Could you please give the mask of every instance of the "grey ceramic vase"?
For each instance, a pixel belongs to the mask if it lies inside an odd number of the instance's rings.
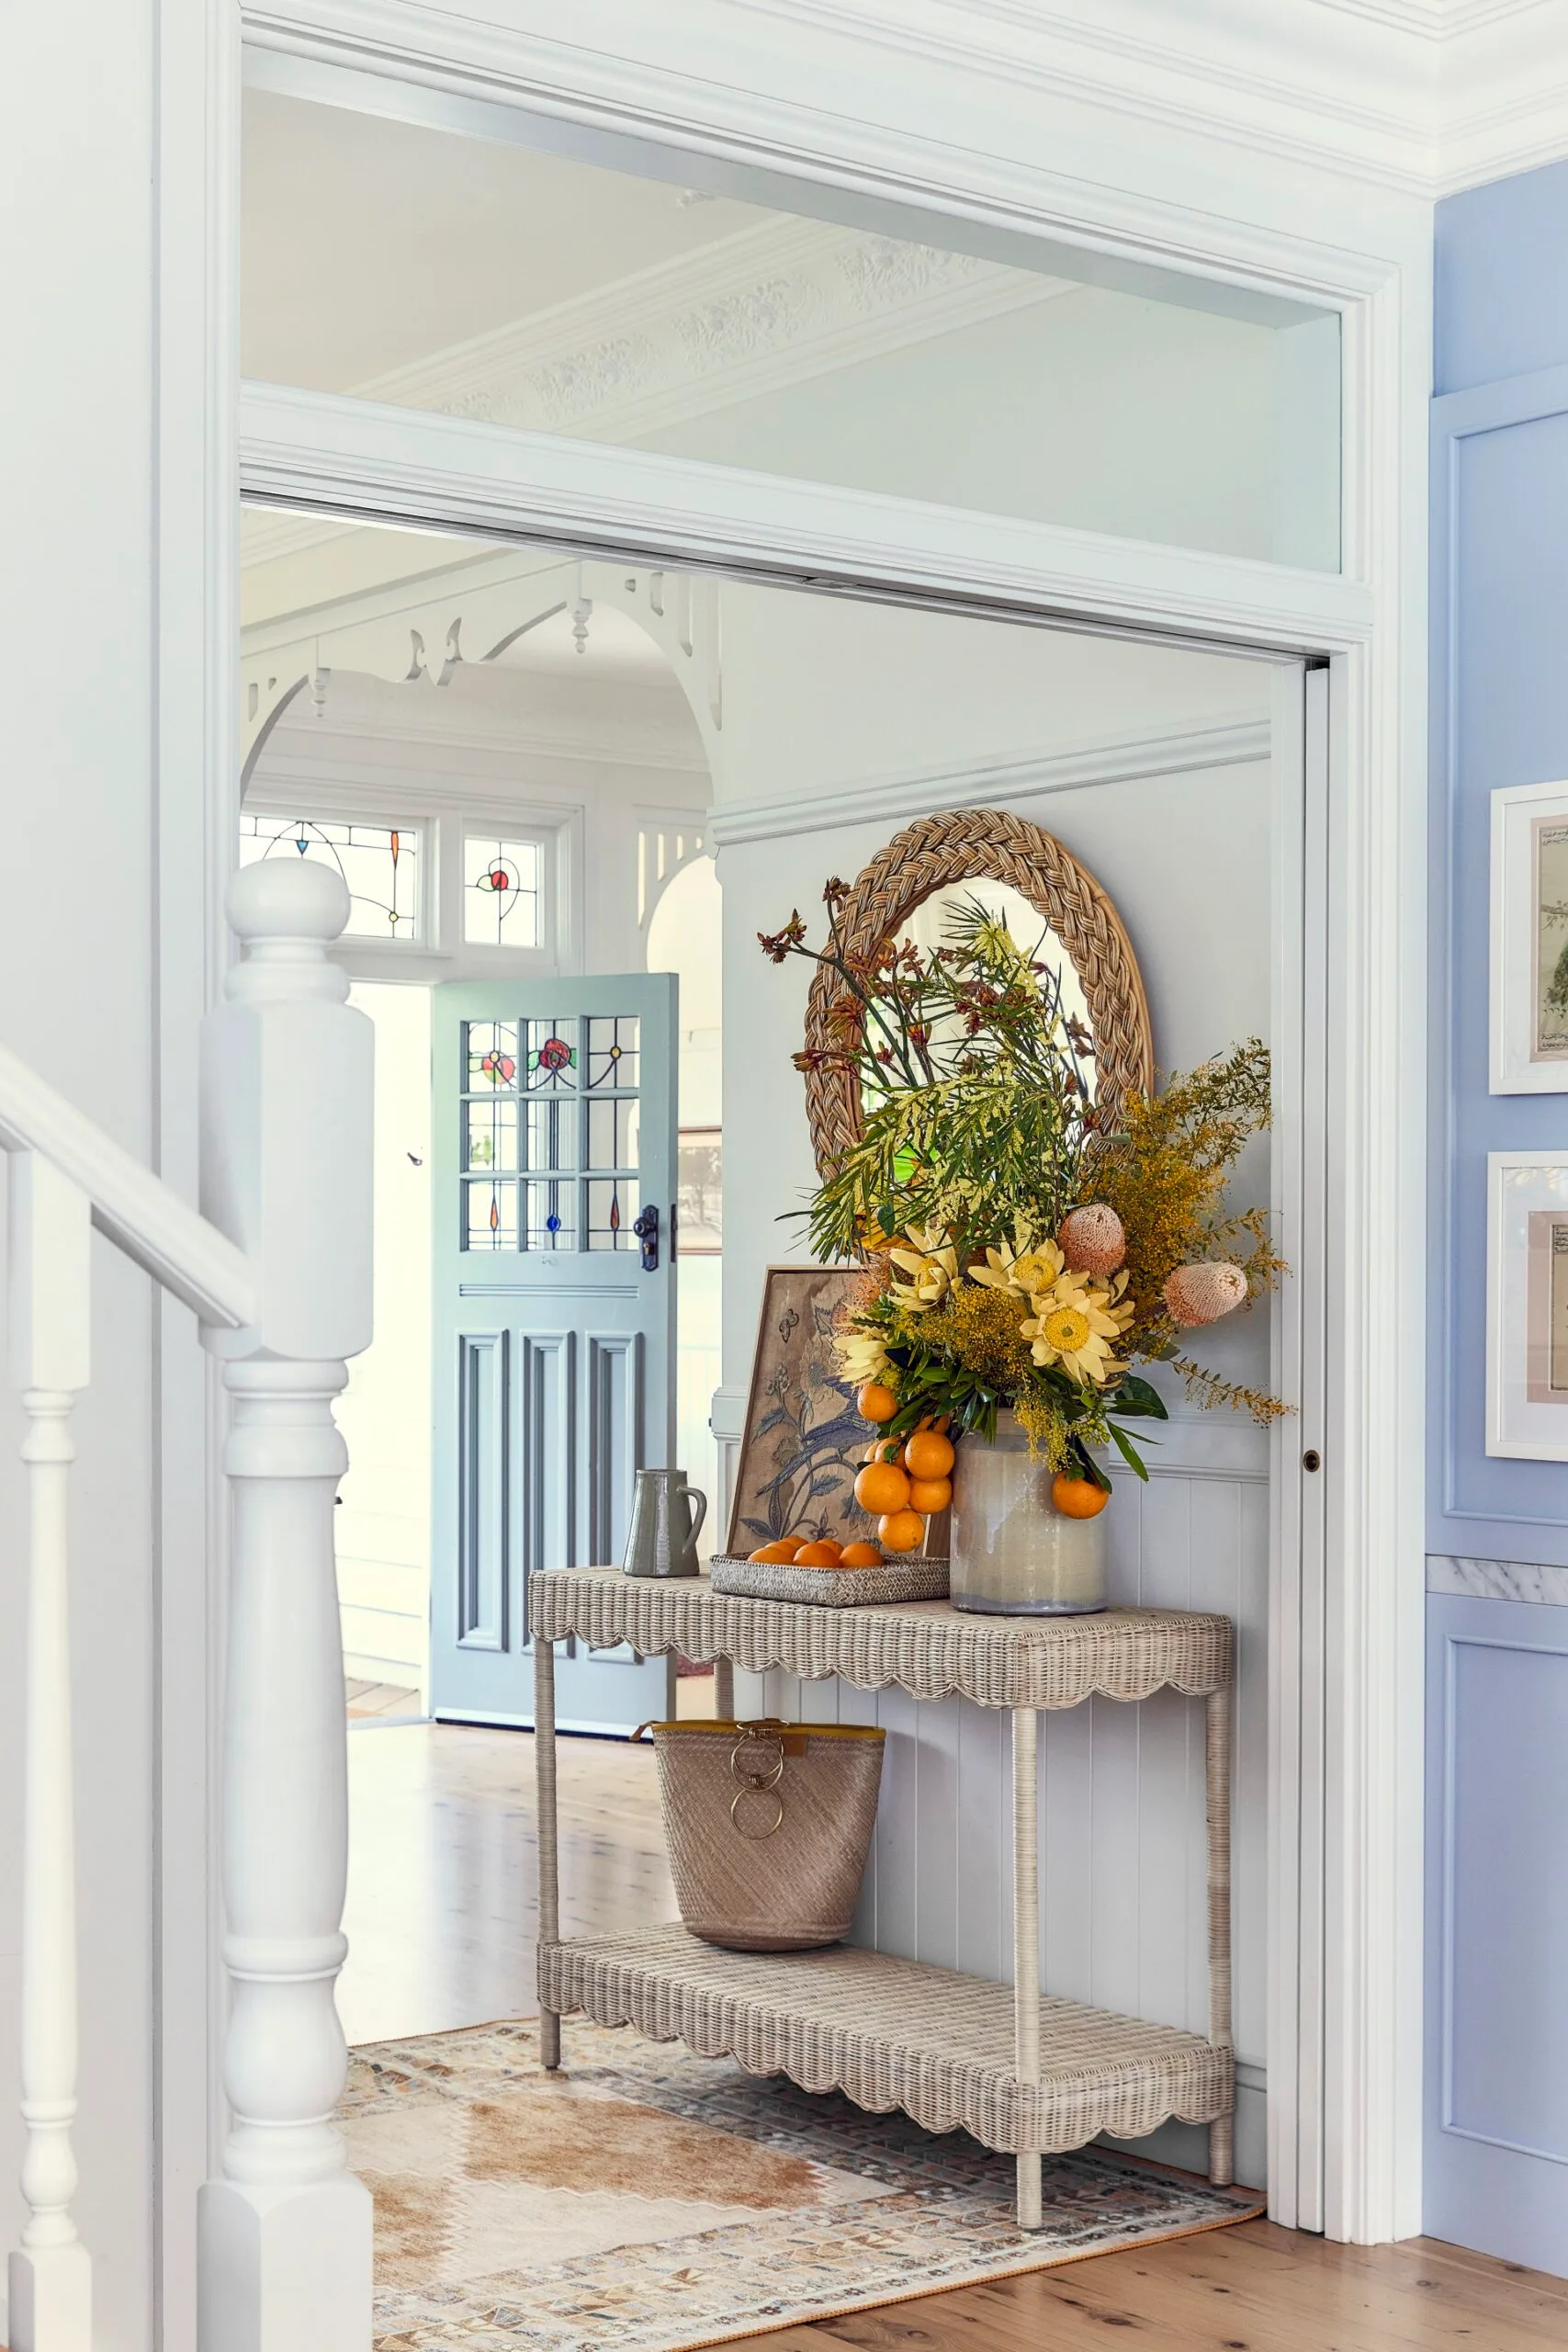
[[[707,1510],[706,1496],[688,1484],[685,1472],[677,1468],[643,1468],[636,1473],[636,1489],[623,1566],[625,1574],[652,1577],[696,1577],[701,1571],[695,1543]]]
[[[1053,1476],[1043,1464],[1031,1459],[1027,1436],[1010,1412],[998,1415],[997,1440],[988,1443],[970,1434],[960,1442],[953,1474],[950,1592],[953,1607],[975,1613],[1036,1615],[1095,1612],[1107,1607],[1105,1513],[1086,1521],[1057,1512],[1049,1497]]]

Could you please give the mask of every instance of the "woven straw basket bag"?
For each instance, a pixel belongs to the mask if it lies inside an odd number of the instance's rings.
[[[815,1948],[839,1941],[851,1927],[867,1860],[878,1798],[886,1734],[875,1727],[795,1724],[771,1720],[751,1723],[671,1722],[639,1727],[651,1733],[658,1759],[665,1833],[679,1907],[687,1930],[710,1943],[741,1951],[775,1951]]]

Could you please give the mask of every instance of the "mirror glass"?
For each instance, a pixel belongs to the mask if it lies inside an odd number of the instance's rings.
[[[1089,1001],[1077,969],[1065,944],[1043,915],[1025,896],[1010,885],[986,876],[944,885],[917,908],[899,929],[898,940],[927,951],[949,942],[954,919],[962,908],[978,903],[1004,923],[1021,953],[1032,962],[1043,965],[1059,988],[1062,1015],[1078,1020],[1093,1034],[1093,1022]],[[1092,1094],[1095,1091],[1091,1064],[1088,1075]]]

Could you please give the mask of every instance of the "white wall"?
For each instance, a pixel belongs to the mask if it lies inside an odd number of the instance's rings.
[[[971,763],[982,780],[953,804],[985,807],[987,761],[1104,737],[1169,733],[1176,751],[1195,719],[1263,719],[1269,673],[1261,667],[989,625],[740,591],[727,593],[727,756],[716,831],[747,828],[749,800],[777,808],[791,786],[799,797],[785,831],[723,846],[727,1035],[746,1044],[726,1057],[726,1382],[715,1409],[723,1430],[739,1428],[763,1266],[805,1256],[797,1228],[776,1221],[805,1198],[814,1177],[800,1079],[788,1059],[800,1042],[810,967],[766,961],[755,942],[798,906],[822,939],[821,884],[830,873],[849,878],[899,827],[895,808],[874,821],[835,822],[834,806],[865,775]],[[1134,1714],[1105,1704],[1048,1722],[1042,1752],[1043,1939],[1048,1989],[1206,2030],[1201,1712],[1170,1696]],[[1054,831],[1109,889],[1127,924],[1148,990],[1158,1063],[1183,1069],[1269,1025],[1269,770],[1258,759],[1011,798],[1007,806]],[[1247,1421],[1181,1410],[1179,1385],[1160,1374],[1178,1413],[1150,1451],[1151,1486],[1119,1476],[1110,1515],[1114,1598],[1221,1609],[1238,1624],[1241,1648],[1236,1827],[1237,2043],[1243,2068],[1238,2144],[1243,2178],[1264,2177],[1264,1849],[1269,1443]],[[880,1720],[891,1734],[873,1867],[857,1932],[880,1947],[1004,1978],[1010,1973],[1005,1724],[962,1702],[926,1705],[773,1678],[737,1702],[822,1719]],[[1191,1350],[1233,1375],[1268,1381],[1269,1313],[1254,1309]],[[1268,1152],[1256,1147],[1237,1176],[1244,1198],[1267,1198]],[[1173,2132],[1160,2144],[1177,2161],[1198,2162],[1197,2134]]]
[[[30,648],[0,737],[8,889],[0,939],[0,1036],[142,1159],[156,1150],[154,639],[153,337],[153,13],[144,0],[108,11],[68,5],[8,22],[0,86],[0,193],[8,360],[0,385],[0,613],[7,643]],[[99,2352],[141,2352],[152,2335],[154,2093],[154,1921],[160,1896],[153,1807],[159,1768],[153,1715],[159,1577],[168,1609],[189,1611],[194,1567],[197,1649],[201,1645],[200,1557],[162,1552],[154,1468],[156,1373],[148,1283],[94,1241],[94,1386],[76,1417],[72,1606],[79,1827],[77,1868],[84,1973],[77,2218],[98,2265]],[[17,1404],[7,1388],[0,1412],[0,2232],[13,2246],[20,2228],[17,1950],[27,1526]],[[168,1341],[187,1372],[195,1342],[188,1315],[171,1309]],[[177,958],[186,919],[168,911],[171,989],[189,981]],[[193,1422],[180,1441],[199,1466],[201,1396],[198,1365]],[[187,1922],[197,1984],[206,1972],[199,1918]],[[201,1839],[198,1711],[194,1840]]]
[[[348,1448],[349,1468],[342,1485],[337,1529],[338,1580],[346,1675],[428,1691],[432,1335],[430,1163],[431,1134],[430,995],[425,988],[360,984],[349,1000],[372,1018],[376,1034],[374,1194],[375,1238],[374,1341],[354,1363],[335,1415]]]

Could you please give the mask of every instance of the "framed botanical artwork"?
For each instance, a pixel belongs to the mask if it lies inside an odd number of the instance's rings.
[[[1568,1161],[1560,1151],[1517,1151],[1489,1154],[1486,1426],[1487,1453],[1531,1459],[1568,1461]]]
[[[1568,1091],[1568,783],[1548,783],[1492,792],[1490,1091],[1495,1093]]]
[[[875,1522],[855,1502],[852,1487],[872,1432],[857,1410],[854,1390],[840,1377],[832,1343],[833,1319],[861,1277],[855,1267],[774,1266],[767,1270],[750,1393],[733,1484],[726,1551],[742,1557],[764,1544],[789,1536],[845,1542],[875,1536]],[[947,1514],[928,1521],[927,1555],[946,1557]]]
[[[867,1534],[869,1523],[854,1501],[852,1487],[868,1436],[851,1391],[839,1376],[832,1343],[833,1318],[858,1280],[853,1268],[771,1266],[767,1272],[748,1404],[733,1484],[727,1550],[733,1557],[785,1536],[844,1540]]]

